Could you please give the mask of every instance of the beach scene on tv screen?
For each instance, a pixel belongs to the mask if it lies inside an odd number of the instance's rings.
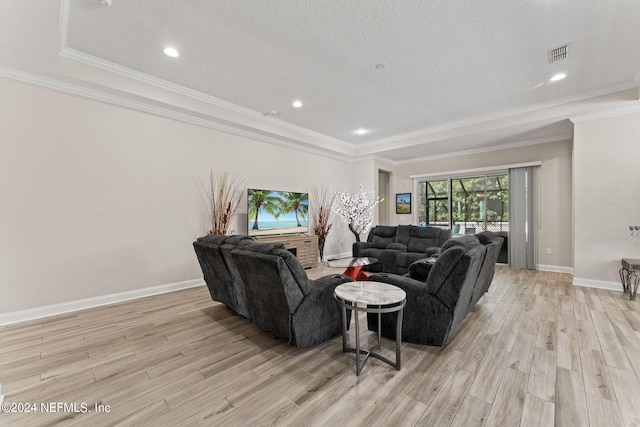
[[[308,193],[302,193],[252,189],[247,189],[248,234],[254,236],[274,234],[307,233],[309,229],[308,222]]]

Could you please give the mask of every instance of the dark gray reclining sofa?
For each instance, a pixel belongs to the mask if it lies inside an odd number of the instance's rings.
[[[254,239],[248,236],[236,236],[216,235],[212,234],[197,239],[193,244],[201,268],[212,299],[222,303],[235,312],[245,317],[250,318],[248,311],[244,284],[231,255],[231,251],[237,248],[255,243]]]
[[[401,225],[397,226],[376,226],[371,229],[366,242],[354,242],[353,247],[353,257],[372,257],[378,259],[379,263],[368,266],[364,270],[374,272],[384,272],[398,274],[403,274],[407,273],[410,265],[417,260],[427,257],[439,252],[440,248],[451,236],[451,230],[437,227],[422,227],[410,225]]]
[[[246,236],[219,236],[211,235],[199,239],[193,244],[212,298],[223,303],[232,310],[252,321],[256,326],[286,340],[297,347],[305,347],[318,344],[342,333],[341,311],[333,297],[335,286],[353,280],[345,275],[329,275],[311,282],[297,258],[280,243],[259,243]]]
[[[476,235],[451,239],[444,244],[439,255],[434,261],[425,281],[406,276],[381,273],[370,276],[369,280],[393,284],[403,289],[407,294],[407,302],[404,312],[402,328],[402,339],[409,342],[437,346],[445,346],[458,326],[479,300],[488,290],[494,275],[496,262],[503,239],[491,232],[484,232]],[[395,339],[396,323],[396,315],[382,314],[382,335]],[[368,316],[368,329],[378,331],[377,316]]]

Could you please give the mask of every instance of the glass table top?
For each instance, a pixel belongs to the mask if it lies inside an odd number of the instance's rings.
[[[377,263],[379,259],[370,257],[352,257],[354,258],[349,258],[331,259],[326,261],[326,265],[330,267],[344,268],[369,265]]]

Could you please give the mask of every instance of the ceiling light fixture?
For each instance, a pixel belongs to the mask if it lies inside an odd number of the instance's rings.
[[[379,70],[385,69],[387,65],[386,63],[379,63],[377,64],[376,64],[375,68]]]
[[[359,128],[354,131],[355,134],[361,136],[369,133],[370,131],[368,129],[364,128]]]
[[[303,104],[302,103],[300,100],[295,100],[292,104],[293,107],[297,108],[301,108]]]
[[[163,52],[168,56],[174,58],[179,56],[179,52],[175,49],[172,47],[166,47]]]
[[[562,72],[557,74],[556,74],[550,78],[550,81],[553,82],[561,80],[567,77],[567,74]]]

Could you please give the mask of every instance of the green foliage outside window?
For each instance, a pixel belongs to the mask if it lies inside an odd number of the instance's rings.
[[[449,226],[460,224],[478,226],[484,229],[490,228],[508,230],[508,174],[495,175],[423,182],[420,184],[421,194],[419,221],[430,225]],[[449,220],[449,209],[451,209],[451,224]],[[449,198],[449,186],[452,190]]]

